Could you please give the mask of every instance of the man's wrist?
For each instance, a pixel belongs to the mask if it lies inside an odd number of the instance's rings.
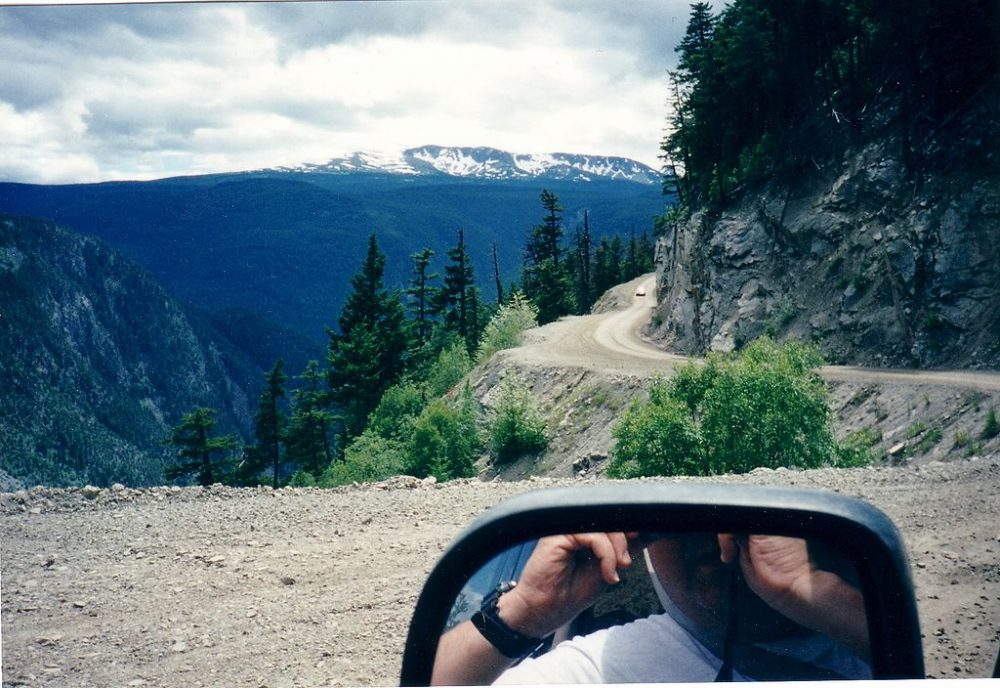
[[[506,614],[501,611],[500,606],[502,600],[510,601],[510,592],[516,586],[516,582],[500,583],[496,589],[486,596],[480,609],[472,618],[473,624],[490,644],[503,655],[512,659],[518,659],[530,654],[542,644],[542,636],[526,633],[523,625],[519,623],[517,613],[511,614],[511,607],[518,608],[519,605],[504,604]]]

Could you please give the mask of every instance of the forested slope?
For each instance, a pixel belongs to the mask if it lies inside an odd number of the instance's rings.
[[[220,427],[232,432],[248,427],[259,374],[251,362],[190,314],[145,273],[98,240],[66,232],[44,220],[0,215],[0,390],[0,469],[28,485],[112,484],[148,485],[161,483],[163,466],[170,453],[161,443],[173,422],[196,404],[218,408]]]

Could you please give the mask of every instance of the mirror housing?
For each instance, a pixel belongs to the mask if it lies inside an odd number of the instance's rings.
[[[427,580],[417,602],[404,650],[400,686],[429,686],[440,634],[444,631],[451,605],[466,581],[489,560],[513,545],[545,536],[572,532],[673,531],[757,532],[823,540],[845,554],[856,567],[864,597],[870,637],[873,678],[911,679],[925,677],[919,622],[906,552],[897,529],[881,511],[863,502],[826,491],[740,485],[650,482],[646,483],[612,483],[590,486],[548,489],[520,495],[491,508],[464,530],[442,555]]]

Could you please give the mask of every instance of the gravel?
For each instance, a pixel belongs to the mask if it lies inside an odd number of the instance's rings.
[[[517,482],[457,481],[443,484],[402,477],[375,485],[334,490],[201,488],[36,489],[0,495],[3,686],[257,686],[395,685],[407,627],[420,586],[446,544],[473,518],[505,497],[530,489],[584,481],[535,479]],[[909,551],[921,614],[928,674],[935,677],[989,677],[1000,637],[1000,455],[959,462],[843,470],[758,470],[749,475],[716,478],[723,481],[825,488],[864,499],[885,511],[899,526]]]

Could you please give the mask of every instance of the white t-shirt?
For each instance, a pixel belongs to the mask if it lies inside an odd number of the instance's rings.
[[[499,677],[496,684],[569,684],[696,682],[710,682],[716,679],[723,661],[680,626],[673,618],[664,613],[645,618],[623,625],[605,629],[561,643],[543,656],[525,660]],[[848,651],[824,636],[814,635],[759,646],[792,662],[804,663],[838,673],[849,678],[869,678],[870,671],[867,665]],[[753,680],[735,668],[733,674],[733,681]]]

